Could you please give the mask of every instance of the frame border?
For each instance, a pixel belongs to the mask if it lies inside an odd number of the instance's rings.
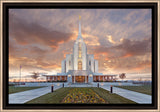
[[[153,74],[157,74],[157,75],[153,75],[152,73],[152,88],[157,88],[152,92],[154,93],[152,95],[153,99],[158,98],[157,96],[158,90],[157,92],[158,86],[158,81],[157,83],[158,76],[157,71],[157,66],[158,60],[156,60],[160,57],[157,54],[157,45],[160,45],[156,43],[158,43],[158,38],[157,32],[158,34],[157,29],[158,31],[157,25],[158,27],[157,22],[158,24],[157,19],[157,17],[154,18],[154,22],[153,20],[153,16],[152,17],[152,23],[153,21],[152,27],[153,29],[151,30],[156,32],[153,33],[152,31],[152,44],[153,42],[155,44],[151,46],[155,48],[154,49],[152,52],[153,55],[152,59],[154,59],[155,63],[154,64],[152,60],[152,71],[153,70],[156,72]],[[2,21],[1,19],[1,24],[3,23],[3,28],[3,32],[1,29],[1,38],[3,35],[3,41],[1,41],[1,45],[4,45],[0,47],[3,48],[3,57],[1,57],[1,60],[4,59],[3,61],[3,65],[7,64],[5,63],[8,57],[7,58],[5,54],[8,52],[6,45],[5,47],[4,44],[5,43],[9,41],[4,38],[5,37],[9,35],[6,35],[7,28],[8,24],[5,25],[6,21],[5,16],[6,16],[4,12],[3,14],[3,22]],[[14,106],[14,109],[17,109],[15,105],[14,104],[12,108],[6,108],[6,101],[9,100],[4,98],[6,98],[6,94],[5,92],[7,88],[6,87],[6,83],[8,86],[8,81],[6,81],[8,75],[5,75],[5,78],[3,75],[3,85],[1,84],[3,89],[4,89],[3,92],[3,98],[4,96],[3,103],[3,109],[13,109]],[[145,104],[144,107],[146,106],[148,107],[144,109],[159,109],[156,107],[159,107],[157,103],[157,100],[154,100],[154,103],[155,104],[157,105],[154,105],[153,104],[152,108],[148,108],[150,107]],[[7,73],[6,69],[1,63],[1,71],[3,66],[3,72],[0,74]],[[157,6],[155,7],[154,8],[154,14],[157,16],[158,7]],[[143,109],[141,108],[113,108],[116,109]],[[115,103],[114,105],[110,105],[111,107],[112,108],[108,108],[109,109],[113,109],[112,107],[116,107],[115,106]],[[62,2],[62,4],[67,2],[63,1],[62,1],[58,3],[61,3]],[[153,3],[154,4],[157,2],[148,2],[149,4]],[[106,109],[106,108],[105,108],[99,107],[101,108],[96,108],[99,109]],[[6,11],[3,6],[3,11],[5,12]],[[156,39],[153,39],[153,37],[157,37]],[[1,77],[1,82],[2,84],[2,75]],[[112,2],[116,4],[118,3],[116,2]],[[35,109],[41,109],[39,108],[34,108]],[[54,109],[52,108],[47,108],[48,109]],[[1,56],[2,54],[2,49],[1,51]],[[155,80],[153,84],[153,79]],[[153,10],[152,9],[152,14],[153,14]],[[19,108],[21,109],[23,108],[24,109],[22,105],[22,108]],[[85,109],[89,109],[87,108],[82,108]],[[39,3],[35,3],[36,5]],[[119,4],[123,4],[125,3],[121,3]],[[142,4],[146,4],[148,3],[144,3]],[[29,108],[29,109],[33,109],[33,108]],[[108,5],[108,2],[104,2],[107,3]],[[72,109],[71,108],[68,108],[68,109]],[[138,4],[140,4],[139,1]],[[43,109],[47,109],[45,108],[43,108]],[[75,109],[76,108],[72,108],[73,109]],[[51,2],[54,3],[56,2]],[[1,5],[2,7],[2,2]],[[1,14],[2,16],[2,11]],[[154,28],[153,26],[154,23]],[[2,34],[3,33],[4,31],[4,34]],[[8,62],[7,65],[8,67]],[[68,1],[67,3],[69,3]],[[80,1],[79,3],[81,3]],[[84,3],[86,3],[85,1]],[[127,1],[126,3],[128,3]],[[158,1],[157,4],[158,5]],[[32,4],[34,4],[33,2]],[[2,25],[1,28],[2,29]],[[26,107],[25,109],[27,109]],[[56,107],[55,109],[57,109]],[[65,109],[67,109],[66,107]],[[7,14],[8,16],[8,13]],[[2,96],[1,97],[2,99]]]

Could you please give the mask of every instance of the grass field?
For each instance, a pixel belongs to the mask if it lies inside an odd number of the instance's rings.
[[[9,86],[9,94],[16,93],[16,92],[20,92],[28,90],[40,88],[45,86],[37,87],[19,87]]]
[[[91,88],[97,93],[110,104],[136,104],[136,102],[130,100],[116,94],[112,94],[108,91],[102,88]]]
[[[49,93],[39,97],[28,102],[26,103],[29,104],[50,104],[57,103],[61,103],[61,102],[65,96],[69,93],[69,90],[73,89],[71,88],[61,88],[59,89],[58,89],[52,93]]]
[[[125,89],[128,89],[129,90],[138,92],[150,95],[152,95],[152,86],[150,85],[146,85],[142,86],[114,86],[117,87]]]
[[[80,98],[84,100],[85,95],[84,96],[83,98],[83,92],[82,92],[82,95],[79,95],[77,93],[81,94],[81,92],[80,91],[83,91],[84,91],[84,95],[86,92],[87,95],[86,96],[88,101],[90,98],[93,98],[92,92],[93,94],[97,94],[97,97],[101,99],[102,101],[105,100],[105,103],[112,104],[136,104],[136,103],[132,101],[122,97],[118,95],[109,93],[110,92],[101,88],[91,87],[85,88],[81,88],[81,90],[79,91],[78,92],[73,92],[74,91],[76,91],[74,90],[78,88],[73,88],[69,87],[67,88],[61,88],[57,90],[52,93],[49,93],[32,100],[26,103],[27,104],[50,104],[65,103],[65,101],[64,103],[66,97],[71,95],[73,98],[74,94],[76,96],[78,95],[78,98]],[[73,100],[72,104],[73,103],[75,102],[73,101],[77,98],[75,96],[74,98],[70,100],[72,101]],[[70,93],[72,91],[73,93],[73,95],[70,94]],[[88,95],[88,91],[90,91],[89,93]],[[98,103],[102,103],[104,102],[100,102]],[[84,102],[79,102],[82,103]],[[92,93],[90,93],[91,91]],[[85,101],[84,103],[86,103]],[[94,100],[93,101],[94,103]]]

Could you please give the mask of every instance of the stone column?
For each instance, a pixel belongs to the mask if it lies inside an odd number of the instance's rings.
[[[104,80],[104,75],[103,77],[103,82]]]
[[[62,76],[60,76],[60,80],[62,80]]]
[[[100,75],[99,77],[99,82],[100,80]]]
[[[111,76],[111,80],[113,81],[113,76]]]
[[[107,76],[107,81],[109,81],[109,76]]]
[[[87,83],[87,74],[85,77],[85,83]]]
[[[74,76],[74,84],[75,82],[75,74]]]

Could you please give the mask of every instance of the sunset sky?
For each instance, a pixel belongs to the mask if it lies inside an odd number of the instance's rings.
[[[20,64],[22,67],[22,77],[31,74],[32,71],[39,72],[44,72],[49,74],[47,75],[52,75],[61,72],[61,61],[65,58],[66,54],[71,54],[73,50],[73,46],[78,34],[78,22],[79,16],[81,14],[82,36],[87,46],[88,54],[94,54],[95,59],[99,60],[99,72],[105,74],[115,74],[126,73],[127,79],[137,79],[141,77],[143,79],[148,79],[151,75],[151,62],[152,64],[151,55],[151,36],[152,32],[151,21],[152,23],[151,14],[151,9],[10,9],[9,12],[9,76],[19,76],[19,72]]]

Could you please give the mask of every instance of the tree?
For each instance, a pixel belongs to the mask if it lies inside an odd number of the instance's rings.
[[[33,75],[31,75],[31,79],[32,77],[35,81],[39,76],[40,78],[40,74],[38,72],[36,73],[37,72],[32,72]]]
[[[126,79],[126,75],[125,74],[127,73],[121,73],[120,75],[119,73],[119,78],[122,79],[122,82],[125,77]]]
[[[140,83],[142,80],[141,76],[138,80]]]

